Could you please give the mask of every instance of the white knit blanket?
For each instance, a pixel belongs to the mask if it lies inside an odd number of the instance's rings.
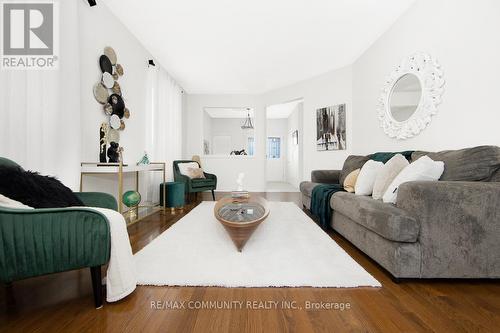
[[[89,208],[103,214],[107,219],[109,223],[111,238],[111,245],[110,258],[107,271],[106,280],[106,298],[107,302],[115,302],[129,295],[136,289],[137,277],[130,243],[125,219],[121,214],[113,210],[101,208]]]

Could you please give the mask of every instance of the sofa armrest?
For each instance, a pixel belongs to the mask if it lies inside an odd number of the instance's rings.
[[[105,216],[99,212],[83,207],[76,208],[40,209],[25,210],[0,208],[0,281],[5,282],[10,282],[30,277],[76,269],[97,266],[107,263],[110,255],[110,231],[108,222]]]
[[[205,177],[208,179],[213,179],[215,182],[215,188],[217,185],[217,176],[214,174],[212,174],[204,172]]]
[[[88,207],[92,207],[105,208],[117,211],[118,207],[116,199],[111,195],[106,193],[96,192],[75,192],[74,194]]]
[[[461,277],[465,278],[484,277],[500,277],[500,217],[500,183],[482,182],[468,182],[440,181],[438,182],[410,182],[402,184],[398,191],[397,206],[407,211],[418,219],[420,223],[420,233],[419,240],[422,251],[422,273],[424,277],[430,275],[442,277]]]
[[[315,183],[332,184],[338,184],[339,182],[341,170],[315,170],[311,172],[311,181]]]

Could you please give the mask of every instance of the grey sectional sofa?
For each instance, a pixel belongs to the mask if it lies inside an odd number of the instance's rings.
[[[500,278],[500,146],[483,146],[473,148],[435,153],[415,152],[411,155],[412,161],[426,154],[433,159],[445,161],[445,171],[438,182],[408,182],[400,186],[396,205],[385,203],[367,196],[360,196],[345,192],[334,193],[329,204],[332,210],[331,227],[392,274],[396,278]],[[300,185],[304,207],[310,209],[312,189],[319,183],[340,183],[349,172],[361,166],[370,156],[352,156],[347,159],[342,170],[320,170],[311,172],[312,182],[304,182]]]

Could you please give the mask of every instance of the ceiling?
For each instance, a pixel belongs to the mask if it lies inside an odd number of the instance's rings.
[[[269,119],[286,119],[290,116],[297,106],[298,104],[303,102],[302,98],[301,100],[297,100],[285,103],[280,104],[272,105],[266,108],[266,118]]]
[[[249,115],[252,119],[254,116],[254,110],[251,108],[237,108],[217,107],[205,107],[204,109],[207,114],[212,118],[238,118],[245,119]]]
[[[189,93],[260,93],[291,84],[351,64],[384,32],[388,29],[415,0],[254,0],[250,1],[236,0],[184,0],[180,1],[166,0],[103,0],[111,10],[141,42],[156,59],[179,83]]]

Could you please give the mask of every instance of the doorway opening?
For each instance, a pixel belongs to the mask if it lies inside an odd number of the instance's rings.
[[[302,127],[303,99],[299,99],[287,102],[268,106],[266,112],[266,192],[298,192],[300,183],[302,179],[302,167],[303,163],[302,152]]]

